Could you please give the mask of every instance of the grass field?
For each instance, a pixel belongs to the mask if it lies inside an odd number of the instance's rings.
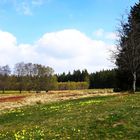
[[[0,112],[0,139],[3,140],[47,140],[60,140],[58,139],[67,140],[69,139],[74,140],[99,140],[107,140],[105,139],[111,140],[115,139],[122,140],[120,139],[127,140],[140,140],[140,94],[138,93],[133,95],[124,94],[126,95],[104,96],[98,96],[72,100],[60,101],[55,102],[46,104],[39,102],[35,105],[31,106],[25,106],[20,108],[14,109],[8,111],[4,110]]]

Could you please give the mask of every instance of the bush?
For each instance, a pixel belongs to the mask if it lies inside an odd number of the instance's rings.
[[[83,89],[88,89],[89,87],[89,83],[87,82],[59,82],[58,85],[58,90],[77,90],[80,89],[78,90]]]

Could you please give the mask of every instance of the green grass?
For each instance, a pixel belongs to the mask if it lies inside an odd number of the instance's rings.
[[[60,139],[65,140],[69,139],[74,140],[83,140],[114,140],[118,139],[119,140],[123,139],[124,140],[140,140],[140,94],[136,94],[134,95],[130,95],[98,97],[93,97],[81,99],[60,102],[48,104],[39,104],[9,111],[5,111],[1,112],[0,119],[0,139],[5,140],[27,140],[31,139],[40,140],[53,140],[51,139],[58,140]]]
[[[20,94],[20,93],[21,92],[17,90],[15,91],[16,90],[11,91],[13,90],[5,90],[5,92],[3,93],[4,92],[0,90],[0,96],[2,94]],[[22,91],[21,95],[22,94],[25,93],[30,93],[27,91]]]

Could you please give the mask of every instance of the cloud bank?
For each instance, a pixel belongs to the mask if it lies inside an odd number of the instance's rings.
[[[12,34],[8,32],[0,31],[0,65],[4,65],[9,64],[7,65],[13,66],[15,63],[23,61],[26,62],[39,63],[45,65],[51,66],[55,71],[57,73],[72,71],[75,69],[88,69],[89,72],[94,72],[99,70],[112,68],[112,65],[108,59],[109,57],[109,50],[113,49],[114,47],[113,45],[105,43],[104,41],[98,40],[94,40],[88,37],[83,33],[75,29],[67,29],[62,31],[46,33],[47,34],[45,34],[33,44],[18,44],[16,37]]]

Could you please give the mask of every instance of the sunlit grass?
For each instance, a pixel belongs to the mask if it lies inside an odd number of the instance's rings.
[[[125,139],[129,140],[134,139],[140,140],[140,94],[136,94],[134,95],[124,95],[92,97],[88,98],[59,102],[47,104],[38,104],[34,106],[27,106],[25,107],[2,112],[0,116],[0,139],[4,140],[5,139],[13,139],[18,140],[25,139],[40,139],[44,140],[49,139],[68,139],[75,140],[84,139],[88,140],[97,139]]]

